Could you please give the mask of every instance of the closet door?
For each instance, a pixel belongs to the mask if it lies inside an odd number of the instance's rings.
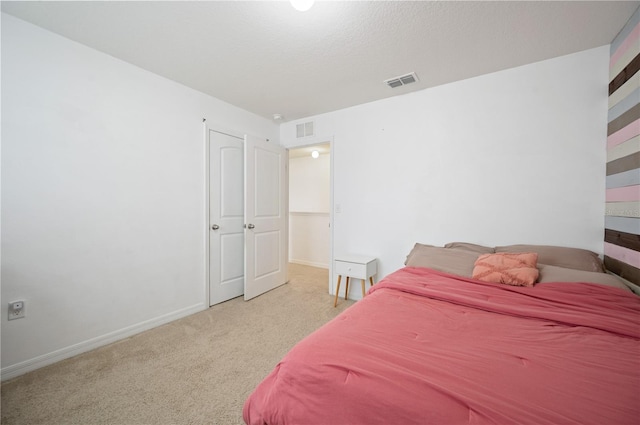
[[[244,168],[245,198],[244,202],[245,212],[245,240],[244,299],[248,300],[287,282],[288,233],[287,222],[287,151],[279,145],[250,136],[245,136],[245,161]]]
[[[209,267],[209,305],[213,305],[242,295],[244,291],[244,198],[243,194],[244,180],[243,164],[244,160],[244,143],[243,139],[214,131],[209,129],[209,162],[210,166],[209,177],[210,196],[209,207],[209,248],[210,252]]]

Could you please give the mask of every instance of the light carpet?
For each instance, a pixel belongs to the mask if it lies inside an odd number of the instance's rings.
[[[289,283],[247,302],[240,297],[215,306],[207,310],[109,345],[37,370],[3,383],[1,389],[2,424],[15,425],[111,424],[116,425],[161,424],[243,424],[242,409],[244,402],[255,386],[267,375],[294,344],[341,312],[354,302],[341,300],[337,308],[333,308],[333,298],[327,292],[328,272],[324,269],[292,264],[289,269]]]

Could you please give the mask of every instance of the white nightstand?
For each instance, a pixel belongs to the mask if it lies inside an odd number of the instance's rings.
[[[365,281],[368,279],[373,286],[373,277],[377,272],[377,262],[375,257],[349,254],[337,255],[334,259],[334,269],[338,276],[334,305],[336,308],[342,275],[346,277],[345,294],[345,300],[347,299],[349,290],[349,278],[362,279],[362,293],[364,299],[365,293]]]

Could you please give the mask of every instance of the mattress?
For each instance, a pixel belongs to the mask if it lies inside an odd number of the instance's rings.
[[[371,289],[366,297],[296,345],[257,387],[244,404],[243,416],[247,424],[275,425],[294,424],[544,424],[637,424],[640,414],[640,299],[628,290],[598,284],[575,282],[550,282],[530,288],[490,283],[422,267],[405,267],[389,275]]]

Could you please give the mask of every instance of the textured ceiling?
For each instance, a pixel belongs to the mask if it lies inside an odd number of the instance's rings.
[[[274,113],[282,114],[287,121],[317,114],[609,44],[630,17],[640,2],[565,2],[543,1],[539,2],[319,1],[308,12],[297,12],[286,1],[228,2],[215,1],[69,2],[3,2],[3,11],[118,58],[270,119]],[[382,81],[414,71],[419,75],[418,83],[396,89],[388,88]]]

